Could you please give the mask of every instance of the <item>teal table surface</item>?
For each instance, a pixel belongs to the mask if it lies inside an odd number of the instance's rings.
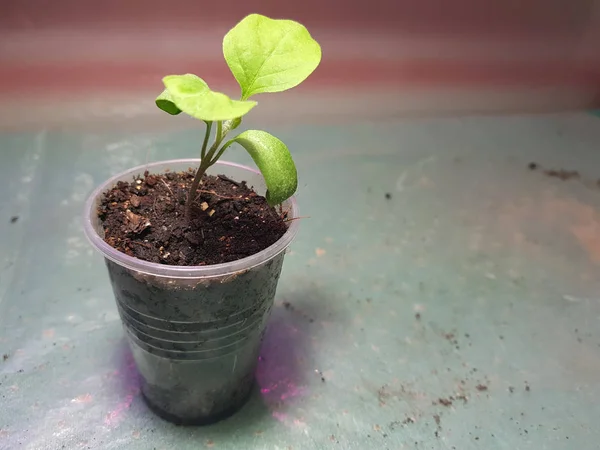
[[[257,387],[249,402],[232,418],[205,428],[174,427],[150,413],[140,397],[136,372],[127,346],[102,259],[87,244],[80,225],[83,203],[93,188],[109,176],[146,161],[196,156],[202,129],[188,126],[177,129],[116,126],[78,130],[53,128],[0,133],[0,449],[77,449],[177,450],[198,449],[487,449],[600,449],[600,203],[600,119],[590,113],[535,116],[487,117],[387,120],[381,124],[366,120],[333,124],[279,123],[264,127],[288,143],[296,158],[300,179],[298,195],[302,218],[300,233],[287,255],[257,373]],[[223,159],[252,164],[242,148],[231,148]],[[567,173],[545,174],[546,169],[577,171],[578,177]]]

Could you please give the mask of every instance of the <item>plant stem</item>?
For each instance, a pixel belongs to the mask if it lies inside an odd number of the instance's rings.
[[[223,154],[228,147],[234,142],[230,141],[223,145],[216,155],[212,160],[211,164],[213,164],[217,162]]]
[[[210,165],[214,164],[219,158],[222,153],[222,151],[219,152],[219,156],[216,158],[212,158],[217,151],[219,146],[222,142],[230,130],[232,121],[227,121],[223,126],[223,122],[218,122],[217,133],[215,141],[208,152],[206,154],[206,158],[211,160]]]
[[[191,218],[191,209],[195,196],[195,194],[198,189],[202,177],[210,165],[210,159],[202,159],[199,167],[196,173],[190,189],[186,203],[185,210],[186,219],[189,221]]]
[[[206,148],[210,133],[212,122],[207,122],[207,128],[202,148],[200,165],[196,173],[188,194],[185,209],[185,214],[188,221],[191,219],[191,209],[199,186],[202,178],[208,168],[217,162],[220,157],[228,146],[227,144],[219,151],[216,157],[213,157],[217,151],[219,146],[224,139],[231,128],[233,121],[227,121],[224,126],[222,121],[217,121],[217,130],[214,143],[213,143],[207,152]]]
[[[212,122],[206,122],[206,130],[204,139],[201,151],[201,159],[204,159],[206,155],[206,150],[209,138],[210,138],[210,134],[212,126]]]

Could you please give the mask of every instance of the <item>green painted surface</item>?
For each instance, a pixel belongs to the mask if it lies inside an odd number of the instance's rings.
[[[205,428],[176,428],[153,416],[143,404],[102,259],[89,248],[81,230],[80,215],[87,194],[108,176],[144,161],[193,156],[202,130],[127,133],[126,129],[82,133],[63,131],[0,135],[0,174],[3,190],[0,202],[0,351],[0,449],[336,449],[598,449],[600,406],[600,191],[594,184],[600,173],[600,128],[596,117],[581,114],[535,117],[409,120],[376,125],[364,122],[331,126],[276,126],[268,129],[289,144],[298,164],[300,213],[307,216],[286,260],[258,375],[259,388],[245,408],[227,421]],[[563,181],[526,168],[532,160],[546,167],[580,170],[581,180]],[[251,164],[244,150],[231,148],[225,159]]]

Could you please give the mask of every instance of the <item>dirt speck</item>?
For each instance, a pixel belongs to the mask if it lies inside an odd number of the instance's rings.
[[[388,200],[390,200],[392,197],[391,192],[390,194],[389,192],[385,194],[385,198]]]
[[[416,320],[421,320],[421,315],[420,313],[416,313],[415,316]]]
[[[571,171],[562,169],[556,170],[551,169],[544,172],[547,176],[557,178],[561,180],[566,181],[571,179],[575,179],[580,178],[580,176],[579,172],[575,171]]]
[[[9,359],[9,355],[7,354],[3,354],[3,361],[5,361]]]
[[[14,224],[19,220],[19,216],[12,216],[10,220],[11,225],[12,224]]]
[[[532,163],[529,163],[528,168],[533,171],[534,169],[535,171],[538,167],[538,164],[534,162],[530,162]]]
[[[443,398],[439,398],[438,401],[438,403],[446,407],[448,407],[452,406],[453,403],[451,399]]]
[[[401,423],[402,422],[396,421],[391,421],[388,426],[392,431],[396,429]]]
[[[324,376],[323,372],[317,369],[315,369],[315,373],[319,376],[323,384],[324,382],[325,384],[326,380]]]
[[[457,401],[458,400],[462,400],[465,405],[468,401],[468,397],[464,394],[460,394],[456,396]]]
[[[478,384],[476,387],[477,390],[481,392],[487,391],[488,389],[488,387],[487,386],[482,384]]]
[[[315,319],[307,314],[301,311],[296,310],[296,309],[289,301],[285,301],[281,304],[285,307],[284,308],[292,312],[297,314],[310,323],[314,323]]]

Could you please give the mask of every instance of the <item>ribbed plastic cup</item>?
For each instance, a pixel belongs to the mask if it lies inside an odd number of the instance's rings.
[[[92,193],[85,205],[84,230],[91,243],[104,257],[119,312],[142,382],[141,391],[149,407],[162,418],[178,424],[208,424],[229,416],[242,406],[251,392],[261,344],[272,307],[286,250],[298,232],[298,220],[291,220],[284,236],[271,246],[255,255],[227,263],[207,266],[170,266],[141,260],[118,251],[103,240],[103,229],[96,212],[103,194],[120,181],[130,181],[147,171],[154,174],[183,171],[198,167],[200,159],[156,162],[133,168],[106,181]],[[209,169],[208,174],[221,174],[238,181],[245,181],[263,196],[267,188],[259,172],[248,167],[228,162],[219,162]],[[298,217],[297,202],[292,197],[282,205],[292,218]]]

